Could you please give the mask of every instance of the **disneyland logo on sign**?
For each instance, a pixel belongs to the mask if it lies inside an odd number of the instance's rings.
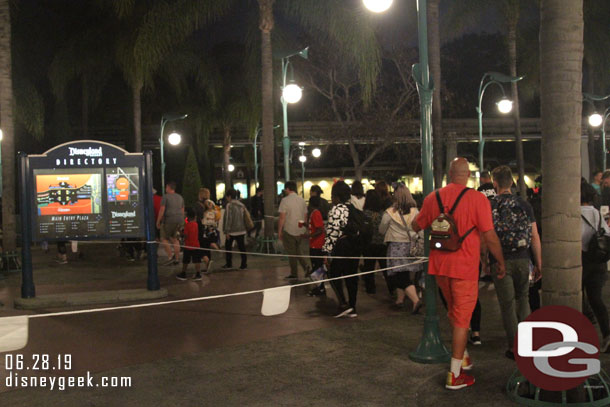
[[[91,148],[91,147],[84,149],[77,148],[73,147],[69,147],[69,156],[76,156],[97,157],[102,157],[103,155],[102,151],[102,147],[96,148]]]
[[[599,338],[593,325],[583,314],[571,308],[563,306],[548,306],[540,309],[531,314],[525,321],[519,323],[514,348],[516,362],[522,374],[533,384],[543,389],[551,391],[560,391],[572,389],[583,383],[587,378],[600,372],[601,368],[599,357]]]
[[[112,218],[134,218],[136,217],[136,213],[135,211],[127,212],[118,212],[112,211]]]

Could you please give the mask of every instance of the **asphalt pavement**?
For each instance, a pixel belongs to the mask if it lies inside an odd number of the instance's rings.
[[[424,316],[393,309],[383,278],[377,275],[377,294],[366,294],[362,283],[359,292],[357,319],[332,319],[336,304],[332,294],[321,298],[308,298],[306,287],[292,289],[290,309],[282,315],[267,318],[260,314],[262,298],[260,294],[142,308],[32,319],[28,344],[25,349],[0,355],[0,399],[5,406],[59,405],[64,406],[311,406],[315,405],[336,406],[513,406],[506,396],[505,386],[516,365],[504,357],[505,339],[493,286],[482,285],[480,295],[483,307],[482,345],[468,347],[475,364],[473,373],[477,381],[473,387],[453,393],[443,387],[448,368],[446,364],[419,365],[408,358],[417,346],[422,335]],[[34,249],[34,278],[38,295],[143,288],[146,283],[146,261],[131,262],[119,257],[113,245],[83,245],[84,258],[57,265],[50,254]],[[268,288],[286,284],[288,265],[284,258],[250,258],[248,271],[214,271],[199,282],[181,282],[173,278],[179,267],[160,267],[161,285],[169,291],[164,301]],[[119,388],[94,387],[88,388],[6,388],[7,365],[20,354],[27,363],[48,354],[52,361],[70,355],[71,369],[58,372],[48,370],[36,371],[37,376],[61,377],[93,375],[91,383],[100,384],[106,378],[129,378],[131,386]],[[69,309],[95,308],[99,305],[26,311],[13,308],[14,299],[19,296],[20,276],[13,274],[0,281],[0,316],[37,314]],[[449,325],[445,315],[440,316],[442,341],[449,347]],[[602,367],[608,367],[609,355],[601,355]],[[221,256],[216,255],[215,268],[223,264]]]

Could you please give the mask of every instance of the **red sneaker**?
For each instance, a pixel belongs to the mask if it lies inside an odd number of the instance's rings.
[[[469,371],[473,368],[473,364],[471,359],[470,356],[465,356],[462,361],[461,369],[465,371]]]
[[[461,372],[459,376],[455,377],[452,372],[448,372],[446,385],[444,386],[448,389],[453,390],[458,390],[467,387],[472,386],[475,382],[475,378],[465,373]]]

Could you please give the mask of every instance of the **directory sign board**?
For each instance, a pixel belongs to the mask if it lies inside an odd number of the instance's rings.
[[[28,177],[31,194],[33,241],[77,240],[140,237],[145,237],[144,195],[144,156],[140,153],[131,154],[120,148],[106,143],[95,141],[76,141],[55,147],[42,155],[28,155]]]

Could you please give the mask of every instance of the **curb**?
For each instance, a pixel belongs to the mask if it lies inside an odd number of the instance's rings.
[[[49,308],[54,308],[100,304],[110,304],[136,301],[160,299],[168,296],[168,289],[163,288],[153,291],[145,289],[115,290],[56,294],[42,295],[32,298],[15,298],[14,305],[16,309],[29,310],[33,310]]]

